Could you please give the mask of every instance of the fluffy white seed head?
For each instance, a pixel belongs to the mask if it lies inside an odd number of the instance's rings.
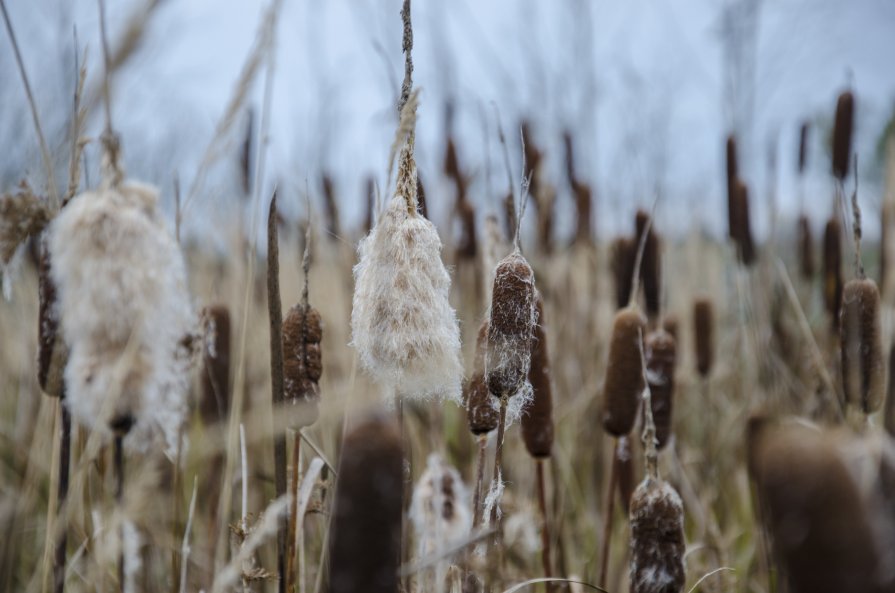
[[[435,397],[460,401],[462,370],[458,321],[449,301],[450,277],[441,259],[442,244],[434,224],[416,213],[416,171],[411,151],[404,149],[396,193],[370,233],[359,245],[359,263],[354,267],[355,285],[352,315],[352,344],[358,351],[363,367],[379,382],[405,397],[425,399]]]
[[[458,471],[447,463],[439,454],[430,454],[426,469],[415,486],[412,496],[410,514],[419,548],[419,556],[423,557],[449,548],[453,545],[463,541],[469,534],[472,522],[468,492]]]
[[[176,448],[179,430],[185,416],[190,353],[184,339],[193,334],[196,321],[189,299],[184,261],[179,247],[156,213],[157,190],[147,185],[127,183],[119,187],[80,194],[64,208],[50,226],[49,247],[53,259],[52,276],[58,290],[62,335],[72,351],[65,372],[68,404],[74,417],[91,429],[110,434],[109,423],[128,417],[133,423],[125,439],[125,446],[142,451],[162,445],[170,455]]]

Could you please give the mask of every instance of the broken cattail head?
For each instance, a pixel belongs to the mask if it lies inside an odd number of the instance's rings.
[[[398,568],[401,557],[401,531],[403,476],[403,452],[400,432],[393,421],[380,415],[366,420],[348,432],[343,443],[332,518],[329,561],[329,590],[333,593],[354,593],[358,591],[377,593],[395,593],[398,589]]]
[[[549,360],[543,310],[543,300],[539,293],[536,299],[537,321],[532,349],[531,362],[528,378],[533,390],[533,399],[523,412],[521,420],[523,438],[526,448],[531,456],[537,458],[550,457],[554,438],[554,429],[552,413],[552,391]]]
[[[319,312],[312,307],[299,304],[292,307],[283,320],[282,331],[284,366],[284,392],[285,400],[294,404],[303,404],[307,411],[307,415],[302,414],[301,425],[310,425],[315,421],[318,413],[317,406],[319,399],[319,380],[322,374],[322,356],[321,352],[322,324]]]
[[[639,309],[631,307],[622,310],[615,314],[609,348],[608,362],[604,387],[604,398],[602,416],[603,427],[609,434],[618,437],[628,434],[633,427],[644,387],[641,348],[642,337],[646,326],[646,321]]]
[[[488,335],[488,319],[485,319],[480,326],[477,338],[473,374],[466,384],[464,398],[467,414],[467,420],[470,431],[477,436],[486,434],[497,428],[499,421],[499,413],[489,392],[484,378],[485,357]]]
[[[655,220],[649,227],[643,250],[640,271],[640,276],[642,281],[647,315],[652,319],[658,316],[660,308],[660,283],[661,277],[660,242],[655,227]],[[650,214],[644,210],[637,210],[635,218],[636,237],[635,244],[638,248],[642,237],[650,220]]]
[[[823,292],[826,309],[831,316],[834,328],[838,325],[842,296],[843,283],[842,278],[842,252],[841,225],[834,214],[827,222],[824,230],[823,251]]]
[[[841,356],[843,389],[846,403],[861,409],[866,415],[878,410],[882,403],[885,393],[885,361],[883,353],[880,313],[880,295],[875,282],[870,279],[856,279],[846,282],[843,291],[840,324]]]
[[[694,331],[694,343],[697,367],[698,372],[703,378],[707,377],[711,370],[714,356],[714,313],[712,301],[707,298],[699,298],[694,301],[693,309]]]
[[[637,488],[632,496],[630,508],[631,539],[630,548],[631,552],[630,573],[631,593],[678,593],[683,590],[686,576],[683,559],[685,550],[683,504],[674,487],[663,481],[647,477]]]
[[[40,243],[40,255],[38,265],[38,287],[39,303],[38,326],[38,378],[41,389],[49,396],[64,397],[64,386],[63,375],[68,352],[59,332],[59,315],[56,288],[50,273],[51,262],[50,253],[43,239]]]
[[[628,237],[619,237],[613,241],[611,249],[611,268],[614,280],[617,309],[622,309],[627,306],[632,288],[635,259],[637,246],[634,240]]]
[[[834,126],[833,139],[832,169],[834,176],[840,180],[844,180],[848,176],[851,157],[851,149],[854,113],[854,96],[850,91],[846,91],[838,96]]]
[[[663,330],[659,330],[648,335],[645,340],[645,352],[647,368],[647,378],[650,388],[650,397],[652,414],[656,429],[657,448],[661,449],[667,444],[672,432],[672,421],[673,399],[675,382],[676,346],[674,339],[671,335]]]
[[[496,268],[492,294],[492,302],[488,334],[488,345],[485,355],[485,378],[489,390],[495,397],[504,398],[513,396],[527,379],[530,362],[532,334],[537,319],[534,299],[534,274],[526,259],[517,250],[502,260]]]
[[[203,318],[206,328],[206,338],[203,350],[203,367],[201,377],[201,398],[199,406],[203,423],[210,424],[222,421],[227,418],[230,402],[230,391],[231,319],[227,306],[222,304],[208,306],[203,313]]]
[[[810,223],[807,217],[803,215],[798,218],[798,252],[800,264],[800,271],[803,278],[809,280],[814,277],[815,269],[814,255],[813,248],[813,240]]]

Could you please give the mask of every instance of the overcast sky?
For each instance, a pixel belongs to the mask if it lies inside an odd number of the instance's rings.
[[[633,209],[650,204],[657,190],[663,195],[660,220],[672,231],[696,226],[723,230],[726,206],[723,191],[723,142],[726,131],[736,126],[741,135],[742,168],[755,196],[755,227],[765,228],[768,147],[774,139],[779,149],[779,196],[784,215],[798,210],[795,164],[797,127],[803,118],[815,121],[805,202],[817,222],[829,214],[829,165],[824,136],[839,92],[851,82],[857,96],[857,149],[862,165],[862,200],[872,212],[880,196],[876,143],[895,106],[895,3],[890,0],[785,0],[758,2],[707,0],[545,1],[528,0],[414,0],[415,83],[421,90],[417,151],[435,220],[444,224],[452,198],[440,174],[447,101],[455,104],[454,124],[462,165],[477,176],[472,198],[487,212],[507,189],[496,132],[495,105],[510,140],[513,162],[519,173],[518,124],[523,116],[533,120],[534,139],[547,154],[550,173],[560,192],[560,223],[564,228],[572,214],[562,172],[561,132],[573,129],[580,171],[599,193],[595,217],[603,234],[629,226]],[[268,159],[263,187],[281,184],[286,211],[300,212],[305,178],[316,196],[322,167],[333,172],[349,228],[362,216],[363,179],[373,174],[384,186],[388,152],[395,126],[394,100],[401,77],[399,0],[284,0],[276,30]],[[246,0],[164,0],[152,14],[139,50],[113,77],[114,124],[122,133],[126,167],[131,175],[159,184],[169,200],[175,172],[189,189],[254,40],[266,3]],[[88,53],[89,86],[100,73],[97,6],[93,0],[6,0],[47,129],[57,129],[60,159],[68,158],[60,135],[71,102],[73,25]],[[4,134],[15,142],[2,179],[9,186],[23,169],[40,180],[40,160],[5,30],[0,36]],[[187,215],[189,225],[204,227],[208,218],[236,213],[218,204],[233,203],[236,150],[243,127],[242,115],[220,164],[212,170]],[[111,44],[122,38],[124,25],[146,0],[108,0]],[[260,111],[266,71],[260,71],[246,102]],[[102,120],[95,116],[88,131],[96,135]],[[96,149],[88,153],[96,183]],[[731,55],[731,34],[743,40]]]

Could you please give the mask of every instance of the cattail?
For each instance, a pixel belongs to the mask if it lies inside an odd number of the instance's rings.
[[[421,558],[443,550],[462,541],[468,536],[472,523],[467,490],[458,471],[447,463],[440,455],[434,453],[429,456],[426,468],[413,490],[410,508],[410,515],[414,528]]]
[[[682,591],[685,581],[685,568],[683,560],[685,547],[683,507],[680,497],[672,486],[661,480],[648,477],[636,488],[631,500],[630,513],[631,536],[630,593],[677,593]]]
[[[517,393],[528,376],[533,329],[536,322],[536,312],[534,294],[534,275],[531,267],[521,253],[515,251],[503,259],[496,268],[492,292],[492,301],[485,358],[485,378],[489,391],[496,397],[507,398]]]
[[[797,170],[800,175],[803,174],[807,163],[808,135],[810,125],[808,121],[801,123],[799,135],[799,145],[797,166]]]
[[[190,355],[184,337],[193,333],[195,321],[187,290],[186,270],[180,248],[157,214],[158,192],[149,186],[128,183],[76,196],[51,224],[48,245],[52,259],[51,277],[58,290],[62,336],[71,349],[65,373],[66,399],[73,416],[91,429],[120,436],[126,433],[125,446],[144,451],[160,441],[174,454],[185,415]]]
[[[694,301],[693,309],[694,331],[694,345],[698,372],[704,379],[708,376],[712,368],[714,356],[714,313],[712,301],[707,298],[699,298]]]
[[[244,196],[249,196],[251,192],[253,175],[252,166],[253,162],[254,142],[254,122],[255,116],[254,111],[250,108],[247,114],[247,119],[243,141],[240,148],[240,180]]]
[[[63,374],[67,357],[67,349],[63,341],[59,337],[59,316],[57,294],[56,288],[51,276],[51,258],[45,241],[40,241],[40,255],[38,267],[38,286],[39,304],[38,327],[38,375],[39,385],[45,394],[55,397],[62,397],[64,390]]]
[[[672,432],[672,417],[673,399],[675,382],[674,377],[676,357],[676,345],[673,337],[662,329],[648,335],[645,340],[645,353],[647,368],[647,379],[650,389],[651,408],[656,430],[657,447],[661,449],[667,444]]]
[[[575,169],[574,160],[573,140],[570,131],[565,131],[563,136],[564,140],[566,168],[567,177],[574,201],[576,212],[576,228],[573,243],[590,243],[592,239],[591,222],[592,203],[591,186],[578,180]]]
[[[332,177],[325,172],[322,177],[321,183],[323,190],[326,216],[327,232],[330,237],[334,239],[342,236],[341,231],[340,216],[338,202]]]
[[[461,233],[456,252],[458,259],[472,260],[476,257],[478,250],[475,226],[475,209],[471,202],[465,198],[457,201],[456,208],[456,214],[460,223]]]
[[[285,401],[295,404],[300,403],[307,404],[307,416],[302,418],[301,422],[311,424],[316,420],[318,412],[317,405],[320,396],[318,383],[322,374],[322,356],[320,343],[322,339],[322,324],[319,312],[312,307],[297,303],[287,312],[282,324],[282,332],[284,363],[284,391]]]
[[[375,215],[376,189],[375,181],[373,177],[368,177],[366,183],[365,200],[366,198],[366,211],[363,226],[363,231],[365,235],[368,234],[373,227]]]
[[[755,251],[751,229],[748,189],[745,183],[740,180],[736,180],[734,194],[734,206],[735,216],[734,220],[736,227],[734,230],[734,238],[738,247],[738,253],[740,260],[744,265],[749,266],[755,261]]]
[[[652,318],[658,315],[660,308],[660,285],[661,267],[659,239],[654,224],[651,224],[645,240],[640,270],[640,275],[643,286],[647,315]],[[636,249],[639,245],[650,219],[650,214],[643,210],[638,210],[635,217],[635,241]]]
[[[499,414],[487,387],[484,374],[489,322],[486,318],[480,326],[477,338],[473,372],[465,387],[464,401],[466,406],[468,426],[473,435],[477,436],[486,434],[496,429],[499,421]]]
[[[839,320],[839,315],[842,299],[842,260],[841,227],[839,222],[834,214],[827,222],[824,230],[823,251],[823,270],[824,276],[823,291],[825,306],[830,315],[835,328]]]
[[[854,113],[854,96],[850,91],[846,91],[838,96],[833,134],[832,170],[835,177],[842,181],[848,176],[851,157],[851,149]]]
[[[879,577],[885,569],[879,561],[879,553],[874,542],[873,528],[857,486],[827,433],[818,430],[791,424],[777,429],[766,428],[757,432],[749,448],[754,450],[755,477],[759,496],[766,511],[766,521],[773,540],[774,550],[780,561],[793,593],[819,593],[849,591],[884,592],[892,589],[883,587]]]
[[[49,222],[51,217],[51,213],[45,202],[35,195],[24,182],[17,193],[0,196],[0,262],[4,265],[9,264],[19,245],[31,236],[38,236]]]
[[[635,422],[638,407],[644,387],[641,348],[642,335],[645,331],[646,321],[640,311],[635,308],[626,308],[615,314],[609,348],[608,362],[604,387],[604,399],[602,417],[603,428],[609,433],[617,437],[624,436],[630,432]]]
[[[353,270],[356,278],[351,322],[353,346],[357,349],[363,366],[379,382],[389,387],[400,396],[423,398],[434,396],[459,400],[461,371],[459,328],[455,313],[449,302],[450,277],[440,257],[442,245],[435,226],[417,212],[416,167],[413,156],[412,141],[407,141],[401,153],[396,193],[370,233],[359,245],[359,262]]]
[[[807,217],[803,215],[798,218],[798,249],[801,273],[804,279],[809,280],[814,276],[815,269],[813,245],[813,240],[810,223]]]
[[[736,181],[738,177],[736,138],[732,134],[727,137],[726,144],[726,170],[727,190],[728,212],[729,234],[730,238],[736,240],[736,231],[739,226],[737,219],[736,194]]]
[[[531,456],[537,458],[545,458],[550,456],[554,437],[554,430],[552,414],[552,391],[549,360],[543,310],[543,300],[538,293],[536,300],[537,321],[532,346],[531,363],[528,376],[533,390],[533,399],[523,412],[521,422],[523,436],[526,448]]]
[[[623,436],[618,439],[615,449],[613,460],[617,482],[617,486],[620,502],[626,516],[630,511],[630,502],[635,488],[633,454],[630,441],[627,436]]]
[[[395,593],[399,590],[398,569],[400,560],[403,477],[403,454],[401,438],[398,428],[393,421],[378,416],[366,420],[349,432],[344,439],[333,507],[329,560],[329,581],[331,593],[355,593],[359,591],[374,593]]]
[[[629,301],[632,287],[637,245],[633,239],[626,237],[619,237],[613,241],[611,249],[611,268],[614,280],[617,309],[622,309],[626,307]]]
[[[504,197],[502,201],[504,212],[505,236],[511,238],[515,236],[516,232],[516,218],[517,216],[514,199],[512,191],[509,191]]]
[[[889,355],[887,392],[886,401],[884,410],[883,425],[885,429],[891,437],[895,438],[895,341],[890,347]]]
[[[203,369],[201,375],[201,398],[199,406],[202,419],[207,425],[227,418],[230,404],[230,386],[231,330],[231,317],[226,305],[218,304],[205,308],[203,319],[206,325],[206,339],[203,350]]]
[[[878,410],[883,400],[885,389],[885,364],[883,354],[880,320],[880,296],[875,282],[870,279],[853,279],[844,285],[840,320],[841,356],[843,388],[846,402],[861,409],[866,415]]]

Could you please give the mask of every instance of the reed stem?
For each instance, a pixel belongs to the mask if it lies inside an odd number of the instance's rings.
[[[69,485],[71,438],[71,416],[62,399],[60,399],[61,420],[60,439],[60,456],[58,472],[59,480],[57,498],[57,521],[68,522],[64,519],[66,515],[65,508]],[[62,593],[64,589],[67,539],[67,528],[59,529],[59,534],[55,549],[53,569],[54,593]]]
[[[615,459],[618,453],[618,438],[615,438],[613,447],[612,460],[610,464],[610,479],[607,489],[606,512],[604,519],[604,527],[601,545],[601,561],[600,578],[599,582],[600,586],[605,588],[607,580],[607,575],[609,556],[609,547],[613,524],[614,516],[614,504],[617,475]]]

